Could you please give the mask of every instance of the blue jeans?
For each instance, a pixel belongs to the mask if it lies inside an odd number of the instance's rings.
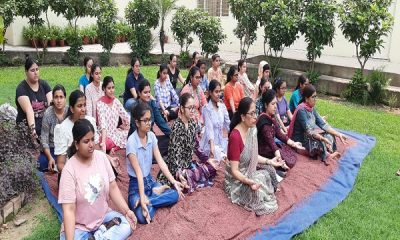
[[[172,189],[168,189],[161,194],[160,195],[156,194],[152,191],[153,188],[162,186],[161,184],[155,181],[150,174],[147,177],[143,178],[144,184],[144,191],[150,202],[150,205],[147,206],[150,214],[150,218],[153,219],[157,208],[166,207],[171,206],[178,202],[179,196],[177,191]],[[144,216],[143,217],[142,208],[139,201],[138,207],[134,208],[136,202],[140,200],[139,190],[138,186],[138,182],[136,177],[130,177],[129,189],[128,194],[128,202],[129,208],[133,210],[136,216],[139,223],[143,224],[147,223]]]
[[[131,111],[133,107],[137,101],[137,99],[133,98],[128,99],[125,103],[124,106],[124,107],[128,112],[132,112]]]
[[[38,163],[38,170],[42,172],[48,171],[48,161],[47,156],[43,153],[45,152],[41,152],[39,156],[37,161]],[[49,149],[52,156],[55,161],[57,160],[56,156],[54,154],[54,148],[51,148]]]
[[[113,211],[109,211],[105,216],[104,221],[103,219],[103,224],[108,222],[114,218],[117,217],[121,218],[121,222],[118,226],[116,225],[104,232],[102,234],[103,239],[124,240],[128,238],[131,235],[132,231],[129,223],[125,217],[121,214],[119,212]],[[89,232],[79,229],[75,229],[74,240],[86,240],[91,236],[97,231]],[[65,240],[66,238],[65,234],[63,231],[60,235],[60,240]]]

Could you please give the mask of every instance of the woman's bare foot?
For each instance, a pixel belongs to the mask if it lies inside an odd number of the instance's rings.
[[[331,159],[336,160],[340,159],[341,155],[339,152],[335,151],[335,152],[331,154]]]
[[[178,176],[179,180],[182,184],[184,188],[189,189],[190,188],[187,182],[187,181],[182,174],[179,174]]]
[[[168,189],[169,189],[171,188],[167,185],[161,185],[163,186],[153,188],[152,190],[153,192],[154,193],[158,195],[162,194],[162,193]]]

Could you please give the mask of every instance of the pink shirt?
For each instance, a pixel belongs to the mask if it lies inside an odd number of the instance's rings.
[[[105,153],[95,150],[93,154],[93,159],[90,165],[83,164],[77,159],[75,155],[70,158],[63,169],[59,189],[58,204],[69,203],[76,203],[75,220],[75,228],[87,231],[94,231],[101,225],[107,212],[111,211],[108,205],[109,195],[109,183],[115,180],[115,177],[110,163]],[[62,233],[64,230],[64,224],[62,224],[61,231]]]

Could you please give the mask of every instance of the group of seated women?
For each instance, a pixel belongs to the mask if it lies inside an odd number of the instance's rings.
[[[212,66],[206,73],[206,65],[195,51],[186,81],[181,75],[177,65],[177,57],[172,53],[169,64],[160,64],[154,87],[154,98],[151,92],[151,84],[140,71],[140,59],[134,58],[127,74],[122,104],[115,94],[115,82],[111,76],[102,77],[102,68],[89,57],[84,59],[85,74],[79,80],[79,89],[70,93],[68,107],[66,89],[61,85],[56,85],[52,90],[46,81],[40,79],[38,62],[28,57],[25,64],[26,79],[19,84],[16,91],[17,122],[26,122],[34,140],[40,143],[42,147],[37,166],[40,171],[59,172],[59,193],[58,200],[63,210],[63,220],[60,237],[64,239],[126,239],[138,223],[145,224],[151,222],[158,208],[171,206],[196,189],[213,185],[213,180],[223,161],[225,165],[225,192],[230,200],[259,215],[273,213],[278,207],[275,193],[278,189],[278,183],[296,163],[296,151],[321,160],[326,164],[341,156],[336,150],[336,137],[345,143],[347,138],[332,128],[315,110],[316,90],[305,77],[300,77],[298,86],[289,105],[285,98],[286,82],[280,79],[271,82],[269,76],[269,65],[265,62],[260,63],[258,80],[253,85],[246,73],[246,61],[240,61],[229,69],[225,83],[220,66],[220,56],[212,55]],[[128,198],[124,199],[116,183],[116,178],[121,172],[118,159],[113,154],[120,149],[125,149],[127,172],[130,178]],[[157,163],[160,170],[155,179],[151,174],[152,163]],[[108,204],[110,198],[119,211],[112,211]],[[154,122],[163,134],[155,134],[153,127]]]

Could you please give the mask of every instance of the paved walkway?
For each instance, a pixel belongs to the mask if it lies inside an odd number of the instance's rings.
[[[359,68],[359,64],[356,58],[324,55],[316,61],[318,62],[333,65],[350,67]],[[367,63],[365,69],[374,69],[382,67],[384,68],[385,72],[395,73],[400,74],[400,64],[394,63],[387,60],[377,59],[370,59]],[[301,50],[286,49],[283,55],[286,58],[294,59],[306,61],[306,52]],[[240,57],[239,51],[219,51],[220,56],[227,62],[236,62]],[[130,53],[131,51],[128,43],[116,43],[111,52],[114,53]],[[83,52],[91,53],[96,52],[102,52],[102,46],[99,44],[94,44],[90,45],[83,45]],[[164,48],[166,53],[173,53],[178,54],[180,50],[180,45],[173,43],[167,43]],[[33,48],[25,46],[16,46],[6,45],[6,51],[32,51]],[[64,52],[70,47],[52,47],[48,48],[48,52]],[[155,43],[154,47],[151,52],[154,54],[161,54],[161,49],[159,43]],[[191,46],[189,49],[190,52],[202,50],[197,46]],[[254,54],[248,54],[248,57],[252,57],[257,56]],[[259,55],[264,55],[261,51]]]

